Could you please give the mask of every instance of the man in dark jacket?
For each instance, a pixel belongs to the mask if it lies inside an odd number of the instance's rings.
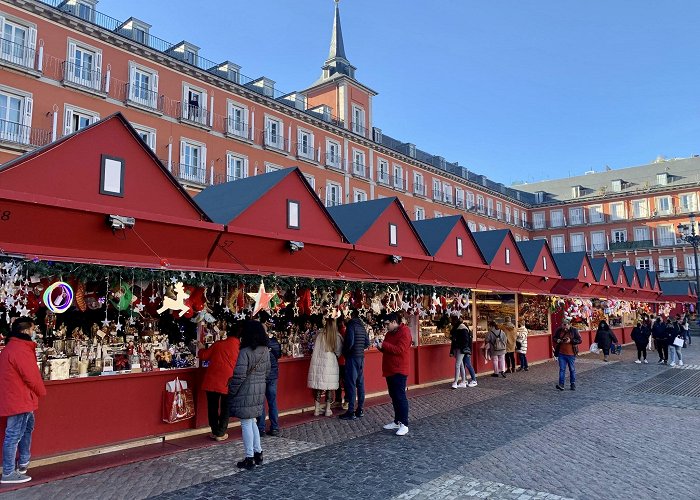
[[[559,383],[555,386],[560,392],[564,390],[566,370],[567,366],[569,370],[570,384],[570,390],[576,390],[576,382],[575,359],[578,354],[578,346],[582,341],[581,337],[577,329],[571,326],[570,321],[566,319],[562,322],[562,326],[558,328],[553,337],[555,355],[558,359],[559,365]]]
[[[38,408],[38,398],[47,394],[36,363],[35,351],[36,345],[31,338],[35,323],[28,317],[21,317],[16,319],[7,338],[7,344],[0,354],[0,416],[7,416],[7,423],[3,446],[3,464],[0,482],[4,484],[24,483],[31,480],[30,476],[26,475],[30,460],[31,439],[34,426],[34,413]],[[15,461],[19,450],[19,462]]]
[[[278,365],[278,360],[281,356],[281,347],[273,332],[269,329],[273,326],[268,315],[261,315],[261,318],[268,334],[268,346],[270,357],[270,371],[266,381],[266,386],[265,395],[269,411],[270,429],[267,434],[271,436],[277,436],[280,434],[278,420],[278,411],[276,399],[279,370]],[[257,419],[257,425],[261,436],[265,435],[265,423],[266,415],[265,404],[263,406],[261,415]]]
[[[655,342],[655,345],[659,355],[659,364],[668,362],[668,344],[666,334],[666,328],[660,317],[657,317],[652,327],[652,336]]]
[[[364,385],[364,352],[369,346],[369,337],[364,325],[359,318],[359,314],[357,310],[353,309],[351,313],[351,318],[347,325],[342,351],[345,358],[345,373],[344,382],[346,394],[346,399],[348,403],[348,410],[338,417],[343,420],[353,420],[364,416],[363,408],[365,396]],[[357,407],[355,410],[355,400],[357,392]]]

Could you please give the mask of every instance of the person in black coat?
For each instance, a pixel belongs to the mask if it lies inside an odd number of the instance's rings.
[[[643,363],[647,363],[647,346],[649,341],[649,337],[651,333],[648,327],[645,323],[638,321],[631,334],[632,339],[635,343],[637,350],[638,359],[634,362],[641,365],[643,356]]]
[[[364,416],[363,406],[365,398],[364,381],[364,358],[365,350],[370,346],[369,336],[363,323],[360,319],[358,310],[354,309],[351,312],[351,317],[346,326],[345,336],[343,340],[342,352],[345,358],[345,364],[344,383],[348,407],[347,411],[338,417],[342,420],[353,420]],[[355,407],[355,400],[357,394],[357,407]]]
[[[602,320],[599,324],[596,335],[595,340],[599,348],[603,351],[604,357],[604,361],[607,362],[609,357],[610,350],[611,344],[617,344],[618,340],[610,328],[606,321]]]
[[[270,372],[266,380],[265,396],[269,412],[270,428],[267,434],[271,436],[279,436],[278,410],[276,399],[279,370],[278,365],[278,360],[281,356],[281,347],[274,333],[271,329],[273,325],[270,321],[270,316],[262,311],[259,316],[268,334],[267,346],[269,350],[270,358]],[[259,432],[262,437],[265,433],[265,423],[266,415],[265,404],[263,406],[261,415],[257,419],[257,424]]]
[[[652,334],[659,357],[659,364],[668,362],[668,345],[666,333],[666,328],[660,317],[657,317],[652,327]]]

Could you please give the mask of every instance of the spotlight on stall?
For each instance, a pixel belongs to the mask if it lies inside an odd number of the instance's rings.
[[[401,262],[402,261],[402,257],[399,255],[390,255],[389,257],[390,261],[394,264],[397,264]]]
[[[300,241],[290,241],[292,240],[288,241],[288,246],[290,253],[294,253],[303,249],[304,247],[304,243]]]
[[[106,220],[107,226],[112,229],[113,232],[127,228],[133,228],[136,222],[134,218],[125,216],[113,215],[107,215]]]

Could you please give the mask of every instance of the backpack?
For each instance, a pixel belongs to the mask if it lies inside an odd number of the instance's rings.
[[[493,344],[493,347],[495,351],[499,351],[506,350],[506,337],[505,333],[501,330],[499,330],[495,337]]]

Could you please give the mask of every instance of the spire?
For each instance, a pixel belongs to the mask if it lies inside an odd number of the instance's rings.
[[[322,68],[322,73],[321,80],[325,80],[337,73],[342,74],[354,79],[354,72],[356,68],[350,64],[346,56],[341,25],[339,7],[339,0],[334,0],[335,4],[335,11],[332,34],[328,58]]]

